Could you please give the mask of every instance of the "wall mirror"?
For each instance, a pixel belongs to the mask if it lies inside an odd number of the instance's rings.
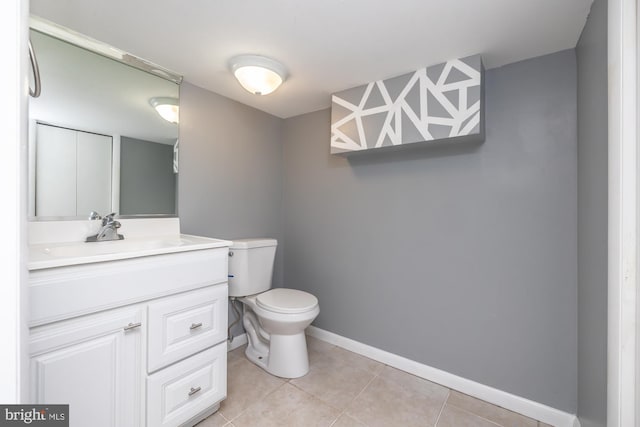
[[[178,125],[161,117],[152,104],[169,99],[177,105],[181,77],[129,54],[33,16],[29,36],[39,64],[42,87],[40,98],[29,98],[29,220],[63,220],[87,218],[91,210],[104,214],[116,212],[121,216],[175,216],[177,207],[177,179]]]

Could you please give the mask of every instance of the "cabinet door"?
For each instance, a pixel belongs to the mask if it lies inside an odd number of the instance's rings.
[[[92,211],[107,213],[111,212],[112,172],[112,137],[42,124],[38,124],[36,139],[36,216],[85,216]]]
[[[77,132],[77,215],[84,216],[93,211],[108,213],[111,212],[112,170],[112,137],[84,132]]]
[[[70,427],[106,427],[143,426],[142,409],[144,398],[142,385],[143,375],[142,338],[144,334],[144,325],[135,327],[143,321],[143,310],[139,307],[127,307],[32,329],[30,340],[31,366],[31,401],[40,404],[70,404]]]

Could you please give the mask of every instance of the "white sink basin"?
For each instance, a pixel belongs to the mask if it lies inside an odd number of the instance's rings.
[[[122,252],[133,252],[150,249],[154,249],[166,247],[167,248],[189,244],[190,240],[180,238],[174,239],[148,240],[145,239],[112,241],[85,243],[79,243],[61,244],[60,246],[52,245],[48,245],[42,249],[43,253],[55,257],[73,257],[97,255],[110,254]]]
[[[33,270],[115,260],[168,253],[180,252],[229,246],[231,242],[224,240],[188,235],[168,236],[128,239],[116,241],[98,242],[73,242],[50,244],[31,245],[29,249],[29,258],[28,269]]]

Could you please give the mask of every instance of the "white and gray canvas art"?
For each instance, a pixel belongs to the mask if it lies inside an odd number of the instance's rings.
[[[420,69],[404,75],[374,82],[334,94],[332,98],[331,125],[331,154],[347,154],[364,150],[388,148],[421,142],[456,141],[480,142],[484,140],[484,70],[480,54]]]

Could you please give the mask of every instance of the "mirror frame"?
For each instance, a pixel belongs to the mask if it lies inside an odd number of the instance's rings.
[[[87,50],[141,70],[173,82],[179,85],[183,80],[182,76],[168,69],[105,43],[40,17],[32,14],[30,17],[29,28]]]

